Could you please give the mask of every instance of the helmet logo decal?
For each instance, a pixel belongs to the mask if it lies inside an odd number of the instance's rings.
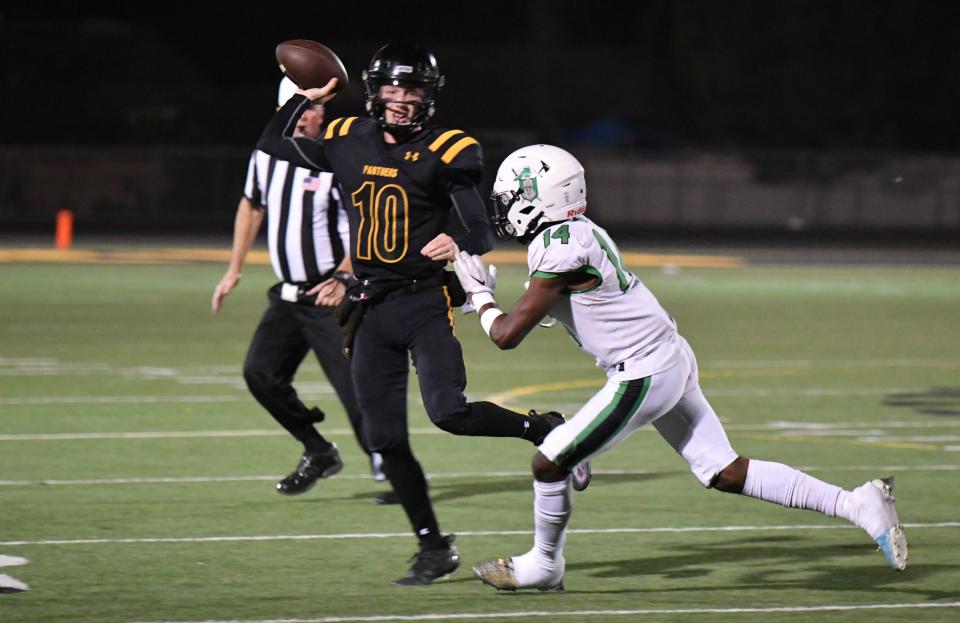
[[[533,201],[539,198],[538,185],[538,177],[550,170],[550,167],[545,163],[541,161],[541,169],[535,174],[533,174],[530,167],[525,167],[520,171],[512,170],[515,181],[519,182],[518,192],[522,198],[528,201]]]

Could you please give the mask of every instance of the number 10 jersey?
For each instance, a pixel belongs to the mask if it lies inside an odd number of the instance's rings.
[[[295,96],[280,111],[265,131],[258,145],[263,150],[306,166],[333,172],[340,185],[350,225],[353,268],[358,278],[387,281],[436,277],[446,263],[433,261],[419,253],[425,245],[447,229],[451,208],[456,210],[468,234],[457,241],[462,249],[481,254],[491,249],[493,240],[484,204],[476,188],[482,177],[482,152],[478,141],[461,130],[426,127],[403,143],[389,144],[384,141],[382,128],[372,118],[350,117],[332,119],[325,127],[319,140],[289,137],[290,129],[306,102],[302,96]]]

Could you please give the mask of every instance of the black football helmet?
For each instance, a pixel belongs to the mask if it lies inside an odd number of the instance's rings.
[[[399,138],[405,138],[424,125],[434,114],[438,95],[444,83],[444,77],[440,73],[437,61],[433,54],[418,44],[407,42],[390,42],[378,50],[371,60],[368,68],[361,73],[366,95],[366,108],[372,117],[376,119],[383,128]],[[409,124],[399,125],[387,123],[385,117],[387,101],[379,96],[380,87],[385,85],[404,86],[422,88],[425,92],[425,99],[418,104]]]

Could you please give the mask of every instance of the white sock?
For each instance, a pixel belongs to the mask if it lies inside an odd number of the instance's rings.
[[[548,483],[534,480],[534,504],[535,536],[533,548],[525,554],[513,557],[514,573],[520,586],[539,586],[558,570],[562,571],[564,565],[563,550],[566,540],[566,527],[572,508],[572,492],[571,477],[563,481]]]
[[[829,516],[837,516],[838,499],[843,490],[839,487],[819,480],[799,470],[783,464],[750,459],[743,489],[744,495],[772,502],[787,507],[814,510]]]
[[[4,555],[0,554],[0,567],[23,565],[29,563],[29,560],[25,558],[14,556]]]
[[[0,574],[0,594],[5,593],[10,593],[21,592],[29,590],[29,586],[13,577],[5,574]]]

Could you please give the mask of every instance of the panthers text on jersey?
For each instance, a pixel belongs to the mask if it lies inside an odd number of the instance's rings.
[[[456,211],[467,233],[456,242],[464,250],[481,255],[492,247],[493,238],[486,215],[485,206],[476,189],[482,177],[482,153],[478,141],[461,130],[426,127],[403,143],[389,144],[384,141],[382,128],[371,118],[350,117],[333,119],[327,124],[320,140],[292,138],[289,132],[308,100],[298,95],[290,99],[269,124],[258,144],[258,148],[301,165],[332,171],[340,184],[350,223],[353,267],[358,278],[388,281],[434,277],[442,271],[444,262],[431,261],[419,251],[438,235],[446,231],[451,208]]]
[[[653,294],[636,276],[624,267],[618,248],[605,230],[586,217],[579,216],[572,219],[552,224],[528,244],[528,265],[530,278],[555,278],[562,274],[574,272],[587,273],[597,278],[597,283],[586,290],[571,291],[554,304],[549,313],[563,324],[571,336],[583,350],[595,357],[598,365],[611,373],[627,371],[637,379],[670,367],[674,361],[672,348],[659,349],[661,345],[673,342],[677,334],[675,322],[661,306]]]

